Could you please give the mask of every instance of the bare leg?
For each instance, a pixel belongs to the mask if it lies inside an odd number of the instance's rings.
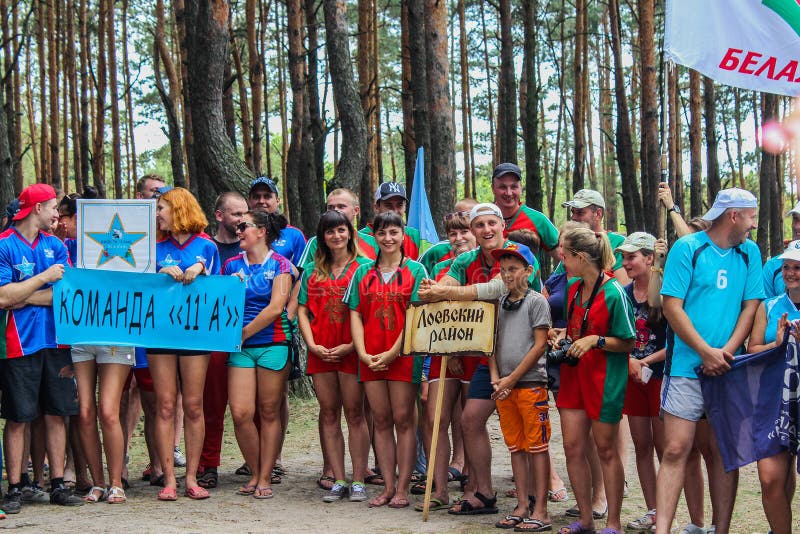
[[[664,418],[665,441],[664,446],[664,452],[657,476],[656,507],[657,512],[656,521],[656,531],[660,534],[668,534],[673,521],[681,489],[684,484],[684,480],[686,461],[694,441],[696,423],[665,413]]]
[[[332,472],[336,480],[345,480],[344,453],[344,438],[341,426],[342,402],[342,394],[339,388],[339,381],[338,372],[317,373],[312,376],[314,387],[319,405],[318,423],[321,447],[327,466]]]
[[[417,406],[415,401],[418,389],[418,384],[395,381],[389,381],[388,386],[392,417],[397,437],[397,453],[398,477],[395,495],[392,500],[399,503],[403,499],[408,499],[408,494],[416,453]]]
[[[97,423],[97,410],[95,393],[97,380],[97,368],[95,360],[91,359],[87,361],[75,362],[74,367],[78,390],[79,410],[78,424],[75,429],[79,430],[81,445],[88,463],[93,486],[105,487],[100,438]],[[76,473],[81,470],[81,466],[76,462],[75,467]]]
[[[338,372],[339,386],[342,395],[343,409],[348,428],[348,442],[353,472],[353,481],[363,482],[368,468],[369,444],[369,436],[364,415],[364,392],[363,385],[358,381],[357,376]]]
[[[593,528],[594,523],[591,504],[591,470],[587,456],[587,450],[590,439],[589,432],[591,422],[584,411],[575,409],[563,409],[559,409],[561,420],[561,426],[568,474],[580,513],[580,523],[584,528],[589,529]]]
[[[156,403],[155,437],[157,453],[160,460],[164,476],[164,487],[175,489],[177,484],[174,468],[174,446],[175,416],[177,396],[177,379],[178,357],[173,354],[148,354],[149,368],[153,379]]]
[[[180,366],[182,399],[184,418],[186,461],[186,487],[187,491],[197,486],[197,474],[205,433],[205,422],[203,408],[203,394],[210,355],[200,355],[179,357],[178,362]]]
[[[621,511],[624,488],[624,471],[619,453],[619,440],[618,433],[619,425],[592,421],[592,432],[601,464],[604,484],[608,506],[607,527],[622,530],[621,523]]]
[[[245,461],[251,469],[251,477],[247,485],[254,486],[258,484],[259,460],[259,437],[258,430],[254,422],[254,417],[256,410],[257,387],[256,372],[255,368],[246,368],[230,367],[228,371],[229,393],[229,401],[236,439]]]
[[[103,442],[108,468],[110,486],[122,487],[122,474],[124,466],[124,458],[125,436],[120,417],[120,401],[125,382],[130,372],[130,365],[109,363],[98,365],[100,400],[100,423],[103,434]]]
[[[381,471],[384,482],[384,490],[380,495],[370,501],[370,505],[376,505],[393,497],[395,493],[396,479],[395,471],[397,462],[397,457],[392,410],[387,382],[382,380],[364,382],[365,393],[371,408],[373,423],[373,439],[376,458],[381,467]]]
[[[258,403],[261,423],[260,434],[260,458],[258,488],[270,488],[272,470],[279,453],[282,439],[281,418],[281,404],[283,400],[290,367],[288,363],[282,371],[275,371],[257,367],[258,393]]]

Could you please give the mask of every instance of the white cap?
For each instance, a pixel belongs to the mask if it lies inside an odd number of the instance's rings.
[[[719,191],[712,206],[705,215],[701,219],[712,221],[716,219],[729,208],[756,208],[758,204],[757,198],[750,192],[743,189],[735,188],[730,188]]]
[[[485,215],[494,215],[502,220],[503,216],[501,211],[499,207],[493,203],[481,203],[476,205],[470,210],[469,219],[470,223],[478,217]]]
[[[591,205],[594,205],[605,209],[606,205],[603,196],[598,191],[589,189],[582,189],[575,193],[575,194],[571,200],[562,203],[562,207],[565,207],[581,209]]]
[[[785,251],[779,257],[780,259],[787,260],[800,261],[800,240],[796,240],[789,243]]]
[[[800,200],[791,210],[786,213],[786,217],[795,215],[800,216]]]

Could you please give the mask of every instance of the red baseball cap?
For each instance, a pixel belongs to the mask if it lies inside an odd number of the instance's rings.
[[[22,220],[30,214],[36,204],[48,201],[56,198],[56,193],[52,186],[41,183],[37,183],[25,188],[19,196],[19,209],[13,217],[14,221]]]

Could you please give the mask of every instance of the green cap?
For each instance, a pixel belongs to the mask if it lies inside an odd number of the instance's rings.
[[[641,250],[653,251],[654,249],[656,238],[651,234],[644,232],[634,232],[625,238],[625,240],[614,250],[632,253]]]
[[[589,189],[581,189],[576,193],[572,199],[563,203],[562,207],[578,208],[579,209],[592,205],[594,205],[605,209],[606,205],[603,196],[597,191]]]

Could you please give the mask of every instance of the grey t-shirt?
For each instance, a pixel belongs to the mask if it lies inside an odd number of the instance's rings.
[[[526,355],[534,345],[534,330],[538,328],[550,328],[551,320],[549,304],[544,296],[533,290],[529,290],[520,308],[514,311],[505,310],[501,304],[508,298],[506,294],[500,300],[496,348],[495,352],[500,378],[508,376],[518,367]],[[545,367],[545,359],[544,354],[533,367],[524,375],[520,378],[519,382],[531,382],[543,385],[547,385],[547,375]]]

